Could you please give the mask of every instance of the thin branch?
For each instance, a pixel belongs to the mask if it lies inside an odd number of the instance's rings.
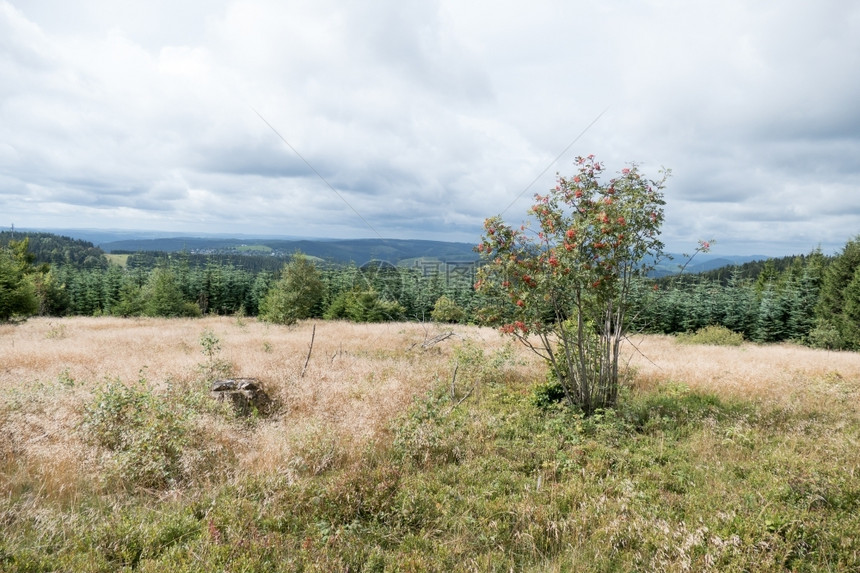
[[[425,340],[420,344],[422,349],[426,349],[455,335],[454,331],[447,331],[427,340],[425,333]],[[409,349],[413,348],[420,343],[414,343]]]
[[[308,366],[312,351],[315,337],[315,323],[313,326],[311,340],[309,346],[309,350],[307,355],[306,360],[300,375],[300,378],[303,378],[306,372]]]
[[[549,354],[543,354],[538,347],[528,340],[528,337],[514,332],[514,337],[518,339],[525,347],[543,359],[550,360]],[[543,345],[544,349],[550,352],[551,348],[548,342],[544,342]],[[546,335],[543,333],[538,333],[539,338],[543,341]]]
[[[449,412],[453,412],[454,408],[455,409],[472,394],[475,389],[477,385],[476,381],[471,388],[469,390],[457,403],[453,405]]]
[[[468,391],[455,403],[451,407],[444,415],[445,416],[449,415],[464,401],[471,395],[477,386],[478,382],[477,380]],[[450,390],[451,400],[453,401],[455,397],[455,383],[459,367],[459,361],[455,365],[454,371],[452,377]]]
[[[627,335],[623,335],[623,339],[630,343],[633,349],[654,366],[660,370],[664,369],[653,361],[639,349],[638,345]],[[629,363],[632,359],[632,355],[627,362],[627,366]]]

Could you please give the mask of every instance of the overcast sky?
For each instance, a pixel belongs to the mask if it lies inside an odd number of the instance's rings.
[[[523,220],[532,195],[554,185],[555,172],[572,173],[574,156],[594,154],[614,173],[633,160],[655,178],[661,167],[671,168],[663,239],[671,251],[691,251],[699,239],[717,239],[716,254],[804,254],[818,245],[831,253],[860,231],[860,3],[853,0],[589,0],[474,1],[334,0],[0,0],[0,227],[127,229],[358,238],[382,237],[477,241],[484,218],[502,212],[512,224]],[[574,145],[555,164],[554,159],[585,129]]]

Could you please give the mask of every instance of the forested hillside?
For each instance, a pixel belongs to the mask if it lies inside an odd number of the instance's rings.
[[[148,271],[159,266],[181,265],[196,269],[203,268],[214,265],[219,266],[230,266],[245,270],[254,274],[263,271],[278,272],[289,258],[258,255],[226,254],[196,254],[184,252],[143,251],[128,254],[124,265],[129,269],[140,269]]]
[[[816,258],[821,254],[820,250],[814,250],[809,254],[805,254],[773,258],[764,258],[734,265],[730,264],[707,270],[700,271],[694,268],[695,272],[704,280],[713,281],[718,281],[723,285],[727,285],[733,275],[738,275],[755,280],[763,273],[770,279],[797,264],[805,265],[809,257]],[[665,279],[670,282],[675,279],[670,276]]]
[[[49,233],[0,231],[0,247],[8,247],[11,241],[29,239],[28,251],[34,255],[36,264],[46,263],[54,266],[67,265],[83,268],[106,268],[108,264],[103,250],[95,246],[90,242]]]

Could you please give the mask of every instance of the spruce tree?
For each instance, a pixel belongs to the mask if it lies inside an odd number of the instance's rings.
[[[860,340],[856,339],[857,322],[851,318],[851,313],[846,313],[846,308],[850,300],[849,286],[854,281],[857,270],[860,266],[860,236],[848,241],[842,251],[830,264],[824,273],[819,299],[816,308],[816,325],[814,338],[818,340],[817,344],[842,349],[855,349],[860,347]]]
[[[39,311],[39,303],[34,282],[31,276],[36,270],[33,266],[34,256],[28,252],[29,237],[21,241],[10,241],[8,247],[0,247],[0,321],[7,321],[16,316],[26,316],[34,314]]]
[[[858,266],[851,281],[843,291],[844,309],[841,322],[841,335],[845,348],[853,350],[860,350],[860,266]]]
[[[749,338],[754,330],[754,326],[757,315],[758,307],[754,289],[748,282],[743,279],[740,268],[736,266],[732,271],[725,290],[723,315],[722,324],[731,330],[740,333]]]
[[[807,341],[810,331],[815,327],[815,307],[819,298],[820,284],[820,275],[814,267],[807,263],[801,276],[793,279],[786,287],[790,303],[788,313],[788,338],[794,340]]]
[[[186,301],[173,271],[165,267],[160,267],[153,270],[147,283],[142,291],[143,309],[143,314],[150,316],[168,317],[199,316],[201,311],[196,304]]]
[[[773,284],[768,284],[762,293],[759,308],[753,339],[758,342],[775,342],[786,339],[786,300],[779,291],[775,289]]]

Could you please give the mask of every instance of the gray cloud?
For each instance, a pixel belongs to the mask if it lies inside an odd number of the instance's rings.
[[[860,155],[860,76],[860,6],[839,0],[748,3],[741,0],[704,2],[616,0],[598,3],[539,0],[527,3],[423,1],[417,3],[245,0],[134,3],[85,0],[72,5],[54,0],[0,1],[0,210],[18,226],[115,227],[325,236],[388,236],[476,241],[483,218],[501,212],[512,221],[523,219],[531,194],[553,186],[555,172],[571,173],[573,156],[594,153],[613,171],[634,160],[653,177],[661,166],[672,168],[664,236],[671,250],[692,250],[698,238],[718,238],[718,252],[781,254],[806,251],[820,243],[833,250],[857,232]],[[257,110],[338,192],[332,191],[253,111]],[[604,110],[608,110],[556,164],[550,162]]]

